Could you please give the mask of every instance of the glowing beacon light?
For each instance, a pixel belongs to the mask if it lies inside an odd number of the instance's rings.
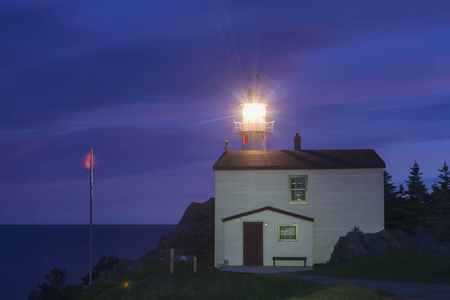
[[[266,127],[266,104],[262,103],[250,103],[242,105],[242,131],[246,132],[255,131],[265,131]]]
[[[250,103],[246,104],[243,104],[242,115],[243,119],[254,120],[260,119],[264,119],[265,121],[266,113],[266,106],[268,105],[261,103]]]
[[[242,150],[266,150],[266,135],[273,135],[273,127],[274,121],[269,121],[266,115],[266,110],[267,104],[260,102],[260,90],[254,87],[248,90],[248,98],[253,101],[241,105],[242,109],[242,119],[235,120],[235,133],[242,137]],[[258,75],[255,77],[259,79]]]

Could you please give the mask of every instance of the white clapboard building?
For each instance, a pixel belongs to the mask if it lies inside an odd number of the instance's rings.
[[[215,266],[231,265],[257,265],[261,266],[304,265],[310,266],[316,263],[324,263],[328,260],[338,239],[356,226],[366,233],[381,231],[384,227],[384,211],[383,172],[385,164],[375,151],[370,149],[352,150],[302,150],[299,133],[294,138],[294,150],[266,150],[265,138],[273,132],[273,122],[266,119],[266,105],[260,102],[258,89],[249,89],[250,102],[243,105],[243,118],[236,122],[236,133],[242,137],[242,151],[225,151],[213,166],[215,173]]]

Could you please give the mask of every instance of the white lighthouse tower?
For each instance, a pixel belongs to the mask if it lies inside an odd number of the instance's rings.
[[[264,103],[260,97],[261,90],[256,87],[255,80],[259,81],[259,74],[254,74],[248,79],[253,82],[252,88],[248,89],[248,102],[241,105],[242,109],[242,118],[234,121],[235,123],[235,133],[239,135],[242,139],[242,150],[266,150],[266,136],[273,134],[273,127],[274,121],[270,121],[266,116],[266,110],[267,104]]]

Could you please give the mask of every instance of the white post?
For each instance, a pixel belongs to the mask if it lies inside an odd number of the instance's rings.
[[[170,249],[170,273],[173,274],[174,272],[174,249]]]
[[[92,228],[92,213],[93,193],[93,148],[91,145],[90,150],[90,264],[89,281],[89,285],[91,285],[92,281],[92,235],[93,237]]]
[[[193,272],[196,273],[197,273],[197,257],[194,257],[193,264]]]

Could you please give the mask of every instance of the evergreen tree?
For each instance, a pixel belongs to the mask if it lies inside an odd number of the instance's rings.
[[[51,275],[46,275],[45,277],[47,281],[40,285],[38,285],[39,291],[33,290],[28,297],[28,299],[50,300],[55,300],[62,299],[62,292],[65,286],[64,284],[66,280],[67,274],[65,269],[61,270],[60,268],[54,267],[51,271]]]
[[[398,201],[401,203],[400,207],[404,209],[406,208],[406,200],[407,194],[405,189],[403,185],[404,184],[400,184],[399,188],[397,192],[397,196],[400,200]]]
[[[385,229],[396,229],[398,224],[402,218],[401,217],[401,199],[398,195],[395,185],[391,182],[393,177],[384,169],[384,200],[385,222]]]
[[[442,169],[437,170],[441,173],[437,176],[441,179],[439,181],[434,183],[432,187],[432,191],[431,200],[432,198],[431,212],[433,219],[432,225],[434,225],[438,231],[443,232],[441,233],[449,234],[450,226],[450,175],[449,168],[445,160],[444,165]]]
[[[407,204],[408,198],[406,190],[403,184],[400,184],[399,188],[397,192],[397,197],[398,205],[396,208],[398,216],[396,229],[400,229],[405,230],[404,225],[409,215],[407,209]]]
[[[417,226],[428,226],[428,216],[427,212],[429,199],[429,195],[426,187],[423,182],[422,177],[423,173],[420,172],[419,164],[416,161],[411,169],[410,174],[406,183],[408,189],[406,193],[406,218],[401,225],[402,229],[410,231]]]

